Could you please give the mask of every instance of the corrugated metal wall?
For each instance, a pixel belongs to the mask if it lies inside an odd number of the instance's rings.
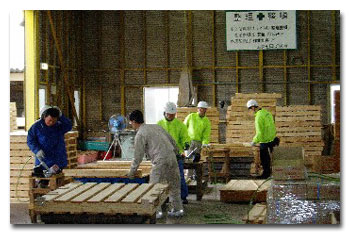
[[[193,82],[198,88],[198,99],[208,101],[210,105],[215,106],[222,100],[229,102],[234,93],[265,92],[282,93],[283,98],[279,105],[310,104],[322,105],[323,111],[322,120],[324,124],[328,122],[329,84],[340,83],[340,11],[297,11],[297,30],[298,50],[248,51],[226,51],[225,30],[225,11],[81,11],[77,12],[67,11],[57,11],[55,15],[55,27],[60,38],[68,67],[72,68],[71,76],[77,87],[82,89],[85,111],[82,117],[86,129],[98,128],[101,121],[105,123],[114,112],[126,114],[135,109],[142,109],[143,86],[170,85],[178,84],[181,70],[186,67],[191,68],[193,75]],[[41,58],[49,57],[50,64],[57,64],[56,53],[51,38],[48,43],[49,51],[41,46]],[[43,45],[46,39],[51,37],[43,10],[42,25]],[[62,76],[59,69],[51,69],[48,74],[55,80]],[[224,119],[225,109],[219,111],[222,120]]]

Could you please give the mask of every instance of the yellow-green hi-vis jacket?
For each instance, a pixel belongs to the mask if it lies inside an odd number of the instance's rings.
[[[272,114],[263,108],[261,109],[255,113],[255,129],[256,133],[253,139],[254,144],[255,143],[268,143],[273,141],[276,136],[276,132],[275,123]]]
[[[191,140],[201,141],[203,145],[204,144],[209,144],[210,140],[211,129],[211,125],[210,121],[206,116],[202,117],[199,116],[198,112],[196,113],[192,113],[187,116],[184,121],[185,125],[187,126],[188,134]]]

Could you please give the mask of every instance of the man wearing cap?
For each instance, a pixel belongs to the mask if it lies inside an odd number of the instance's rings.
[[[135,148],[134,155],[128,177],[133,178],[135,173],[143,159],[145,153],[150,157],[152,166],[149,183],[167,183],[169,186],[169,201],[173,208],[167,213],[170,216],[180,217],[184,215],[183,207],[180,194],[181,190],[180,181],[180,175],[176,155],[179,152],[175,141],[169,133],[164,130],[161,126],[154,124],[145,124],[144,121],[142,112],[138,110],[134,110],[129,116],[129,122],[133,129],[137,131],[134,144]],[[156,215],[157,218],[161,218],[163,214],[159,208]]]
[[[195,149],[195,158],[197,157],[196,161],[199,161],[200,157],[201,149],[203,147],[208,147],[210,140],[211,129],[211,125],[210,120],[206,117],[206,113],[208,106],[207,102],[203,101],[200,101],[197,106],[198,108],[196,113],[192,113],[190,114],[185,118],[184,123],[186,125],[188,132],[188,134],[191,140],[189,151],[191,152]],[[189,172],[188,176],[192,177],[192,172]]]
[[[276,130],[274,120],[272,114],[263,108],[259,108],[257,101],[252,99],[247,102],[247,107],[249,111],[253,111],[255,116],[255,131],[256,133],[253,140],[250,144],[254,146],[260,145],[260,159],[263,169],[263,174],[258,178],[265,179],[271,176],[271,162],[270,153],[272,153],[274,146],[278,145],[278,138],[276,138]]]
[[[183,160],[184,154],[184,150],[188,150],[190,140],[187,131],[187,129],[183,122],[175,118],[176,112],[176,107],[175,103],[171,102],[167,102],[164,108],[164,119],[160,120],[157,124],[167,131],[174,139],[179,150],[179,154],[177,156],[181,179],[181,197],[183,204],[187,204],[188,188],[184,176],[184,164]]]

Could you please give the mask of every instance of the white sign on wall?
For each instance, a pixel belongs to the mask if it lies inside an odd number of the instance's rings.
[[[297,49],[296,28],[296,11],[288,10],[282,11],[230,11],[226,12],[226,35],[227,49],[228,51],[235,50],[260,50],[283,49]]]

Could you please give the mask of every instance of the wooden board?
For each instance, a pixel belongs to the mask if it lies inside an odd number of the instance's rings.
[[[75,177],[98,178],[107,178],[105,177],[112,178],[127,178],[127,174],[129,171],[129,169],[64,169],[63,172],[65,176]],[[135,174],[135,178],[141,178],[142,176],[142,170],[138,169]]]
[[[263,224],[265,221],[267,209],[266,204],[265,204],[257,203],[259,204],[255,204],[251,210],[249,211],[248,215],[244,216],[244,217],[242,220],[248,224]]]
[[[56,213],[68,213],[77,214],[81,213],[96,214],[123,214],[128,215],[132,214],[145,215],[154,215],[158,207],[164,203],[168,196],[168,184],[135,184],[131,183],[127,184],[93,183],[86,183],[86,184],[74,182],[56,189],[37,199],[34,205],[34,211],[39,214]]]

